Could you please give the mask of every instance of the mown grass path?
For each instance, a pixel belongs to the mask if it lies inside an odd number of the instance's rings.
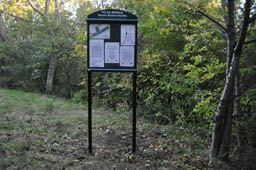
[[[12,90],[0,89],[0,169],[90,169],[94,170],[121,169],[183,169],[208,169],[212,167],[208,163],[207,144],[210,142],[205,140],[204,134],[198,135],[192,133],[193,129],[186,129],[169,125],[170,126],[161,126],[148,123],[142,120],[137,121],[137,143],[138,147],[136,155],[131,153],[132,140],[131,113],[118,114],[103,108],[98,108],[93,110],[93,154],[88,154],[87,143],[87,107],[66,100],[53,97],[47,97],[41,94],[35,94]]]

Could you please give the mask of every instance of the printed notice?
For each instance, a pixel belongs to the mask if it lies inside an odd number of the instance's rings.
[[[108,24],[90,24],[89,29],[89,37],[92,39],[110,39],[110,25]]]
[[[134,46],[121,46],[120,49],[120,66],[127,67],[133,67],[134,65]]]
[[[106,42],[105,45],[105,63],[119,63],[119,48],[120,46],[118,42]]]
[[[121,25],[121,45],[135,45],[135,25]]]
[[[89,46],[90,54],[90,61],[89,66],[92,67],[104,67],[104,40],[90,40],[90,48]]]

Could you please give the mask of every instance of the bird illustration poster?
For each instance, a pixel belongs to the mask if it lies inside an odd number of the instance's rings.
[[[89,29],[89,37],[92,39],[110,39],[110,25],[108,24],[90,24]]]

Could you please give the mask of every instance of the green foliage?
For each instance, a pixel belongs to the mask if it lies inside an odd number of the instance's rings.
[[[54,86],[54,94],[66,97],[71,97],[82,88],[78,86],[85,74],[86,56],[86,48],[84,44],[85,37],[84,36],[84,29],[81,29],[81,33],[76,31],[80,28],[74,29],[74,25],[77,21],[70,20],[70,14],[66,13],[62,15],[62,22],[58,30],[56,27],[56,19],[51,14],[49,22],[45,21],[40,18],[29,24],[19,21],[20,22],[11,23],[9,27],[9,32],[5,42],[0,42],[0,85],[4,87],[15,88],[19,88],[31,91],[36,91],[44,93],[50,58],[57,55],[57,68],[55,73]]]
[[[221,56],[226,55],[223,52],[223,46],[224,42],[216,28],[208,24],[207,20],[189,12],[177,1],[141,1],[133,2],[124,0],[122,4],[115,3],[116,7],[135,13],[139,17],[138,45],[139,50],[138,57],[138,66],[139,70],[137,79],[138,103],[139,114],[144,117],[156,122],[165,123],[171,121],[184,120],[202,123],[202,126],[206,126],[212,121],[223,80],[225,65],[225,61]],[[131,75],[127,74],[111,73],[95,73],[93,76],[93,92],[96,101],[105,104],[119,111],[131,108],[131,94],[132,90]],[[87,99],[86,91],[82,91],[75,96],[75,100],[79,101],[83,98]],[[86,89],[87,80],[85,78],[82,82]]]

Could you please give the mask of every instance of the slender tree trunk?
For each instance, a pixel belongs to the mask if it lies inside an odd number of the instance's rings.
[[[5,18],[6,6],[6,0],[0,0],[0,7],[3,6],[3,12],[0,12],[0,38],[3,40],[1,41],[5,41],[6,36],[7,26]]]
[[[3,6],[3,12],[0,11],[0,40],[4,41],[6,40],[6,36],[7,26],[5,18],[6,4],[6,0],[0,0],[0,7]],[[0,65],[4,66],[6,61],[5,62],[5,58],[1,58],[0,56]],[[5,87],[6,85],[5,81],[0,79],[0,87]],[[0,77],[3,77],[5,74],[5,72],[2,68],[0,71]]]
[[[217,158],[224,160],[227,160],[228,155],[227,150],[227,146],[229,149],[231,131],[230,131],[232,120],[232,111],[233,103],[231,100],[234,89],[234,83],[236,70],[240,55],[234,54],[231,64],[232,64],[232,66],[228,74],[228,75],[222,95],[222,96],[219,102],[216,115],[216,120],[213,132],[212,141],[212,150],[211,155],[212,159]]]
[[[222,140],[220,140],[219,151],[219,158],[223,160],[228,161],[229,157],[229,147],[231,143],[232,122],[232,117],[234,105],[233,98],[233,94],[232,92],[227,99],[227,104],[224,116],[223,115],[222,133]],[[230,71],[231,63],[233,57],[236,40],[236,35],[234,19],[234,1],[229,1],[228,4],[228,17],[223,19],[227,20],[226,21],[227,25],[227,35],[228,33],[227,40],[227,58],[226,73],[226,77],[227,77]],[[229,88],[233,89],[234,87],[233,88],[234,84]]]
[[[57,55],[53,55],[51,58],[48,70],[48,72],[46,86],[46,94],[51,94],[51,93],[53,89],[53,83],[54,75],[56,67],[57,61]],[[55,45],[53,43],[52,47],[53,45],[53,49]]]
[[[55,54],[53,57],[52,55],[50,62],[48,70],[46,85],[46,94],[50,94],[52,92],[53,86],[53,80],[56,67],[57,60],[57,56]],[[38,9],[28,0],[28,2],[30,6],[32,9],[43,17],[44,17],[47,23],[48,25],[49,23],[49,12],[50,0],[45,0],[45,6],[44,13]],[[55,47],[54,42],[52,45],[53,50]],[[59,8],[57,10],[57,12],[59,12]],[[57,3],[56,7],[58,7],[58,5]],[[56,2],[58,2],[57,0]]]
[[[229,154],[227,154],[229,146],[231,137],[230,132],[231,125],[230,121],[232,120],[233,104],[233,102],[231,102],[231,94],[228,94],[224,99],[222,95],[223,102],[222,107],[224,107],[222,110],[222,115],[218,114],[220,110],[219,111],[220,103],[218,109],[218,110],[216,114],[216,123],[215,123],[213,136],[212,143],[212,157],[217,157],[221,154],[222,155],[222,159],[227,159],[228,155]],[[223,19],[226,21],[227,29],[227,59],[226,72],[226,76],[227,78],[230,72],[231,61],[232,61],[235,44],[236,36],[235,30],[234,15],[234,2],[232,1],[228,1],[227,7],[228,16]],[[222,1],[222,9],[225,10],[225,2]],[[233,90],[233,84],[230,84],[229,88]],[[228,146],[222,148],[223,143]],[[226,80],[226,84],[228,83]]]
[[[46,94],[48,94],[52,93],[53,87],[53,81],[56,68],[57,64],[57,54],[53,54],[55,55],[51,56],[50,64],[48,70],[47,80],[46,85]],[[60,12],[59,1],[57,0],[55,0],[56,10],[57,17],[57,21],[56,32],[58,31],[59,26],[61,22],[61,17]],[[56,46],[54,43],[52,47],[54,50],[56,47]]]
[[[45,6],[44,17],[45,17],[48,22],[49,20],[49,14],[48,16],[49,10],[50,0],[45,0]]]
[[[60,8],[59,4],[59,0],[55,0],[56,7],[57,19],[57,26],[58,28],[61,22]]]
[[[237,133],[237,141],[239,146],[243,146],[244,145],[243,142],[243,138],[241,122],[241,116],[242,118],[241,111],[241,100],[240,96],[242,95],[241,84],[241,77],[239,69],[238,70],[238,71],[236,75],[236,98],[235,103],[236,101],[236,107],[237,125],[238,132]]]
[[[233,96],[232,94],[229,98],[229,100],[227,108],[226,117],[224,119],[223,128],[223,132],[221,144],[219,154],[219,158],[224,161],[229,161],[229,153],[231,141],[232,127],[232,121],[233,111],[234,105]]]
[[[211,161],[215,161],[216,158],[224,160],[228,160],[229,150],[231,138],[231,133],[232,115],[234,103],[233,101],[234,87],[235,79],[237,71],[239,68],[239,60],[242,52],[242,48],[246,37],[246,33],[248,28],[250,17],[251,0],[246,0],[245,4],[244,13],[243,24],[240,35],[239,39],[232,53],[232,59],[229,66],[226,68],[229,68],[226,76],[226,80],[224,88],[217,108],[215,125],[214,126],[212,138],[211,157]],[[233,17],[229,15],[234,15],[234,0],[228,0],[228,21],[227,25],[229,29],[231,23],[230,19]],[[228,34],[232,33],[228,29]],[[228,62],[229,65],[229,59]]]

